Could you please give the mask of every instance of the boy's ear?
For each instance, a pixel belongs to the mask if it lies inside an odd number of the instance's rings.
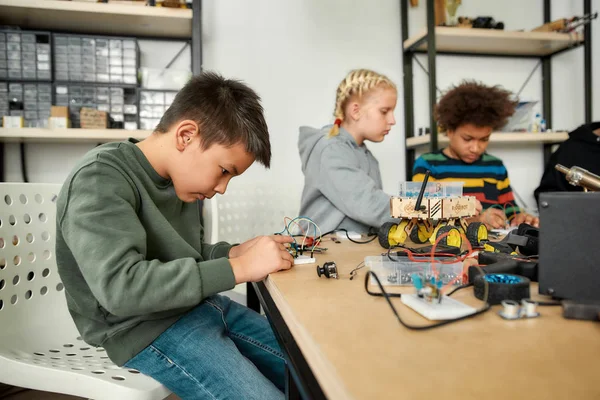
[[[182,151],[188,146],[192,143],[199,141],[199,129],[198,125],[195,121],[189,120],[184,120],[179,122],[176,126],[175,132],[176,140],[176,146],[178,151]]]

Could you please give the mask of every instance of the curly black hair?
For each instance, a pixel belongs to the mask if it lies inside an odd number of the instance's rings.
[[[494,130],[498,130],[506,124],[509,117],[514,113],[518,100],[513,99],[512,93],[497,86],[487,86],[482,83],[474,81],[464,81],[446,92],[435,107],[434,115],[442,131],[454,131],[461,125],[470,124],[480,127],[490,127]]]

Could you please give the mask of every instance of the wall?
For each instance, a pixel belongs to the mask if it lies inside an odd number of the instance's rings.
[[[250,2],[239,0],[203,1],[203,38],[204,68],[217,71],[227,76],[242,79],[256,89],[262,97],[272,138],[273,152],[272,169],[266,172],[261,166],[254,166],[243,176],[237,179],[244,183],[284,181],[288,184],[295,184],[299,194],[303,181],[297,149],[298,127],[302,125],[321,126],[332,122],[335,88],[349,69],[362,67],[371,68],[386,74],[402,88],[402,75],[399,0],[364,1],[330,0],[258,0]],[[500,84],[516,92],[537,62],[531,60],[439,56],[437,71],[438,85],[442,90],[464,78],[476,78],[490,84]],[[556,57],[553,62],[554,128],[572,129],[583,122],[583,49],[577,49]],[[26,146],[30,181],[59,182],[64,179],[75,162],[90,146],[71,144],[31,144]],[[492,15],[498,20],[504,21],[507,29],[530,29],[542,23],[542,1],[494,0],[464,0],[459,15]],[[520,145],[518,149],[491,144],[489,151],[505,160],[515,188],[532,205],[531,193],[539,180],[542,170],[542,151],[537,145]],[[399,180],[404,179],[404,144],[402,95],[395,112],[397,124],[383,144],[368,145],[379,159],[386,191],[394,194]],[[426,125],[428,120],[427,89],[426,76],[415,63],[415,127]],[[176,54],[181,43],[165,42],[142,44],[143,61],[160,66],[166,63],[166,53]],[[553,18],[582,14],[582,1],[568,2],[552,0]],[[7,180],[20,181],[18,145],[8,145],[6,159]],[[413,35],[425,26],[425,0],[421,0],[419,7],[409,11],[410,31]],[[541,76],[538,70],[522,93],[524,97],[541,99]],[[593,62],[597,71],[600,66],[600,24],[595,20],[593,36]],[[595,119],[600,119],[600,78],[596,78],[593,89]],[[186,51],[185,57],[179,65],[189,66],[189,55]],[[593,9],[598,9],[599,1],[593,0]],[[422,63],[426,68],[426,60],[421,56]]]

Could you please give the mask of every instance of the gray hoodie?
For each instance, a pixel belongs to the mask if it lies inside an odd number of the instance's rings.
[[[319,129],[301,126],[298,144],[305,181],[301,202],[300,215],[309,217],[318,224],[323,233],[342,228],[363,233],[368,231],[370,227],[378,228],[384,223],[392,220],[390,216],[390,196],[382,190],[382,182],[378,162],[365,145],[358,146],[354,139],[345,129],[341,128],[338,136],[327,138],[327,134],[332,125]]]

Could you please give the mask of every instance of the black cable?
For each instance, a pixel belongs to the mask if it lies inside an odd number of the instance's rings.
[[[21,142],[20,145],[21,168],[22,172],[22,178],[25,183],[29,182],[26,165],[25,148],[25,143]]]
[[[379,279],[375,273],[369,270],[365,277],[365,289],[367,293],[373,296],[380,296],[384,297],[400,324],[409,329],[414,330],[426,330],[435,328],[459,321],[471,318],[484,313],[490,309],[490,305],[486,302],[484,306],[472,314],[457,318],[443,321],[435,324],[418,326],[407,324],[401,319],[396,309],[392,303],[389,297],[401,297],[401,294],[395,293],[388,294],[383,287]],[[373,275],[382,293],[376,293],[368,291],[368,281],[370,275]]]
[[[361,261],[350,273],[350,280],[353,280],[358,270],[359,270],[365,267],[366,265],[364,261]]]
[[[450,296],[456,292],[462,289],[467,288],[473,286],[472,282],[467,284],[461,285],[456,287],[448,293],[445,295]]]
[[[345,232],[348,239],[350,241],[357,244],[366,244],[371,242],[377,238],[377,234],[372,232],[370,232],[366,235],[370,236],[374,236],[370,239],[365,241],[357,241],[350,238],[347,230],[343,228],[339,228],[341,229],[336,229],[325,233],[320,236],[323,237],[338,232]]]
[[[530,299],[530,300],[535,302],[539,306],[561,306],[563,305],[562,302],[540,302]]]

